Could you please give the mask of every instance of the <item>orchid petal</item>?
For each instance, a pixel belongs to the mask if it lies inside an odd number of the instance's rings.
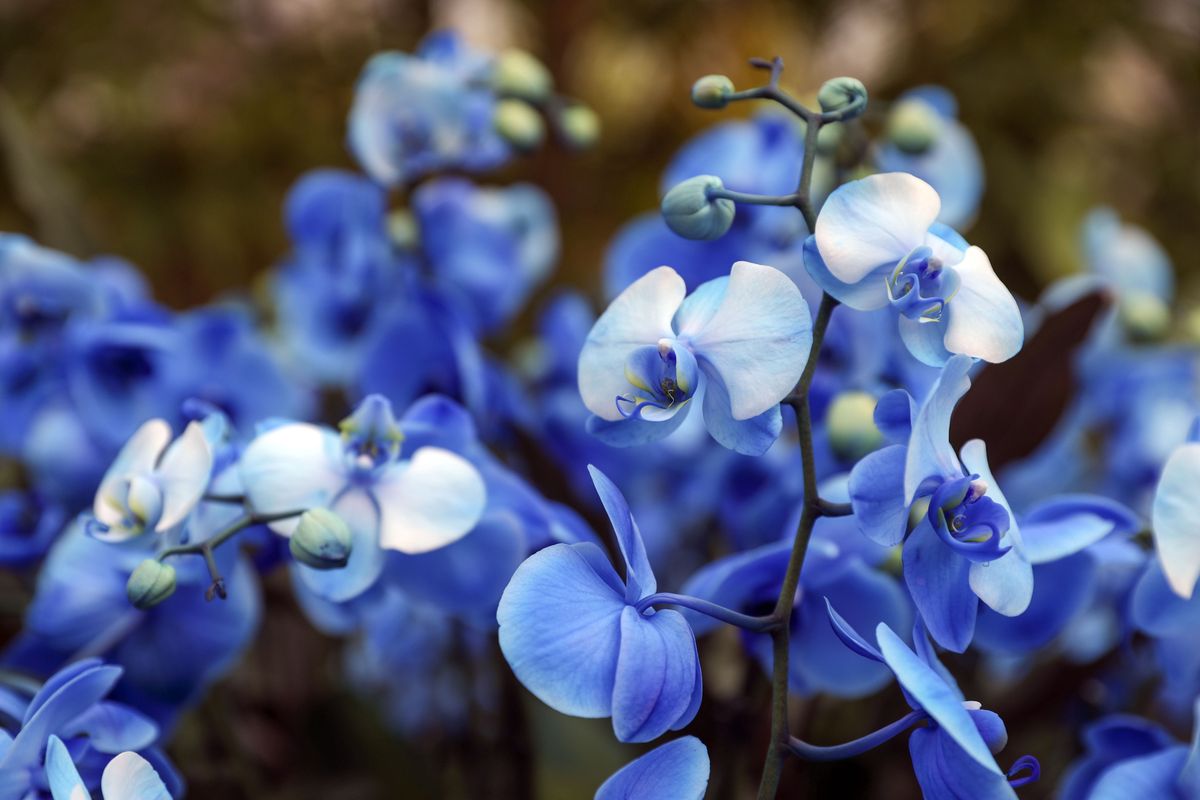
[[[962,261],[953,267],[962,280],[960,288],[946,307],[947,325],[945,335],[945,346],[950,352],[964,354],[993,363],[1005,362],[1019,351],[1024,341],[1024,327],[1020,311],[1013,296],[995,274],[985,253],[979,247],[970,247]]]
[[[1160,477],[1153,502],[1152,523],[1156,551],[1172,589],[1183,598],[1191,597],[1200,574],[1200,496],[1196,493],[1200,483],[1200,443],[1188,443],[1177,448],[1168,459]]]

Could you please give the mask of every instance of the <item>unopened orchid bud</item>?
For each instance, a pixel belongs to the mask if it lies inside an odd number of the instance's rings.
[[[327,508],[311,508],[303,514],[289,542],[290,552],[297,561],[313,568],[322,570],[342,568],[346,565],[352,549],[352,538],[350,530],[342,518]]]
[[[515,97],[534,102],[545,99],[550,93],[553,87],[553,79],[551,73],[541,61],[527,51],[515,49],[502,52],[496,59],[491,77],[491,85],[498,94]]]
[[[155,559],[146,559],[138,565],[128,579],[126,589],[128,600],[137,608],[145,610],[157,605],[171,596],[176,588],[176,571],[171,565],[163,563]]]
[[[539,113],[525,101],[517,99],[501,100],[497,105],[494,113],[493,124],[498,134],[515,147],[521,150],[533,150],[541,144],[545,135],[545,125]]]
[[[857,79],[849,77],[838,77],[825,82],[818,93],[818,102],[823,112],[830,113],[846,110],[853,107],[854,111],[845,117],[849,119],[862,113],[866,105],[867,90],[862,82]]]
[[[855,461],[881,446],[884,441],[883,435],[874,422],[875,398],[867,392],[849,391],[837,395],[832,401],[827,411],[826,424],[831,447],[837,455],[848,461]]]
[[[693,84],[691,95],[693,103],[699,107],[709,109],[720,109],[725,107],[735,90],[734,84],[726,75],[712,74],[701,77]]]
[[[939,135],[942,123],[936,111],[924,101],[912,99],[899,102],[893,109],[888,119],[886,133],[888,140],[901,151],[914,155],[926,152],[931,148]]]
[[[600,137],[600,121],[598,115],[588,106],[581,104],[574,104],[563,110],[558,116],[559,131],[566,144],[575,149],[586,149],[592,147]]]
[[[703,240],[715,240],[728,231],[734,219],[736,210],[734,202],[726,198],[712,197],[711,191],[725,188],[720,178],[710,175],[701,175],[686,180],[672,188],[663,199],[661,206],[663,216],[668,226],[676,233],[688,239]]]

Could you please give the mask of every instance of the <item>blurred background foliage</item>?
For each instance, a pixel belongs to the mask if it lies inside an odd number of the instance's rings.
[[[531,180],[546,188],[558,204],[565,244],[558,279],[598,292],[604,247],[625,219],[657,205],[659,173],[679,144],[703,127],[749,109],[712,114],[691,107],[687,88],[698,75],[723,71],[745,86],[759,79],[745,62],[750,55],[785,57],[787,84],[801,93],[840,73],[862,78],[878,102],[923,82],[944,84],[960,99],[960,116],[978,139],[989,181],[980,215],[970,232],[1014,291],[1031,300],[1049,280],[1078,268],[1078,222],[1093,204],[1107,203],[1160,238],[1179,270],[1185,302],[1195,297],[1200,221],[1200,4],[1194,0],[1035,0],[775,2],[764,0],[640,0],[636,2],[474,0],[422,3],[379,0],[0,0],[0,230],[20,231],[79,256],[118,254],[144,269],[161,300],[181,309],[251,285],[287,249],[279,209],[291,182],[313,166],[352,166],[344,145],[345,119],[358,71],[380,49],[410,49],[429,28],[455,26],[479,47],[525,46],[550,64],[563,90],[593,105],[604,122],[604,139],[583,157],[548,148],[487,181]],[[183,724],[172,749],[197,798],[517,797],[583,798],[637,749],[614,744],[605,721],[569,720],[530,702],[511,683],[501,715],[480,721],[469,741],[445,737],[401,746],[373,711],[338,687],[336,645],[310,631],[278,578],[268,588],[270,612],[259,642],[244,664]],[[715,765],[713,797],[734,796],[751,783],[758,764],[735,760],[756,733],[765,695],[756,669],[746,674],[734,641],[718,641],[705,656],[728,664],[706,671],[709,696],[696,732],[709,743]],[[911,797],[916,790],[905,753],[884,750],[852,764],[806,766],[788,779],[804,797]],[[1072,675],[1034,674],[1019,698],[988,698],[986,687],[975,687],[986,706],[1002,705],[1015,739],[1008,752],[1037,752],[1052,779],[1077,748],[1059,725],[1037,725],[1038,711]],[[895,698],[888,694],[824,715],[821,701],[806,704],[796,725],[816,742],[847,739],[896,714]],[[1050,797],[1049,781],[1022,790],[1022,798]]]

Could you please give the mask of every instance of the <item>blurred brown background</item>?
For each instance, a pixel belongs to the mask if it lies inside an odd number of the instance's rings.
[[[744,85],[754,80],[745,57],[783,55],[788,85],[802,92],[839,73],[860,77],[875,97],[890,98],[912,85],[934,81],[951,88],[981,147],[989,182],[979,220],[970,232],[1016,292],[1031,298],[1049,279],[1076,269],[1078,221],[1092,204],[1107,203],[1157,236],[1172,256],[1191,297],[1200,242],[1200,2],[1189,0],[1047,2],[1043,0],[780,2],[741,0],[643,0],[617,3],[480,0],[422,3],[375,0],[85,0],[0,0],[0,230],[20,231],[83,257],[109,252],[130,259],[149,275],[159,298],[180,309],[250,284],[287,249],[280,221],[281,201],[294,178],[314,166],[352,166],[344,145],[344,122],[357,74],[369,55],[381,49],[410,49],[431,26],[456,26],[481,47],[521,44],[551,65],[563,90],[593,105],[606,127],[601,146],[583,157],[548,149],[488,180],[531,179],[548,189],[558,204],[565,241],[559,279],[595,290],[605,243],[626,218],[656,205],[659,171],[682,141],[723,115],[691,108],[687,87],[701,73],[725,72]],[[268,626],[247,662],[185,723],[172,750],[198,798],[504,797],[530,781],[548,798],[588,797],[606,774],[638,751],[613,744],[606,721],[570,721],[510,692],[506,716],[468,743],[431,739],[404,746],[390,737],[368,705],[337,688],[334,645],[311,632],[287,599],[286,581],[275,580]],[[818,767],[789,778],[810,797],[911,797],[916,788],[901,744],[856,764]],[[714,677],[699,732],[725,766],[713,785],[734,785],[756,767],[728,760],[750,735],[743,706],[763,706],[761,681]],[[1023,726],[1005,757],[1038,752],[1051,780],[1022,791],[1022,798],[1049,797],[1058,771],[1075,750],[1064,727]],[[808,728],[814,741],[845,740],[897,715],[890,699],[852,705]],[[1008,712],[1028,721],[1070,676],[1042,671],[1006,702]],[[503,748],[529,733],[529,750],[515,754]]]

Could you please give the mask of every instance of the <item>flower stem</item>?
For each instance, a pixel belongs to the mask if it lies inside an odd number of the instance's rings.
[[[829,761],[845,759],[861,755],[906,731],[914,725],[928,718],[924,712],[913,711],[900,719],[867,735],[846,743],[834,746],[823,746],[813,745],[793,737],[789,738],[788,749],[794,755],[802,759],[812,761]]]
[[[635,607],[640,613],[654,605],[667,604],[683,607],[735,626],[758,633],[769,632],[779,624],[774,615],[754,616],[741,613],[712,602],[691,596],[669,593],[656,593],[640,600]]]

